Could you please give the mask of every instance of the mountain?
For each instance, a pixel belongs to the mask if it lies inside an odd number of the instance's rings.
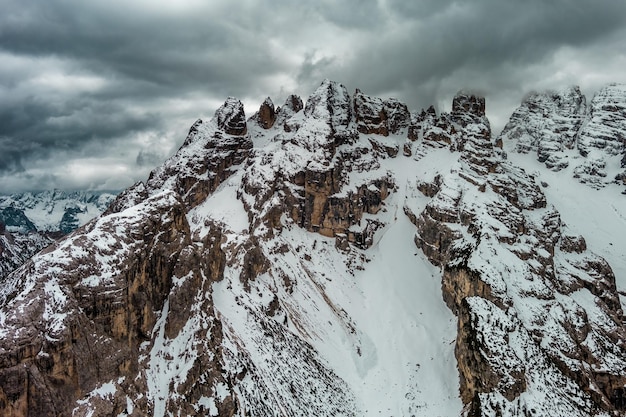
[[[579,88],[572,87],[557,91],[530,94],[512,116],[500,135],[500,140],[515,142],[515,151],[523,153],[530,152],[536,153],[538,161],[545,163],[546,167],[555,171],[566,169],[570,175],[594,188],[601,188],[612,182],[626,185],[626,154],[624,150],[626,146],[626,84],[611,84],[598,91],[588,105]]]
[[[138,416],[142,415],[279,416],[461,416],[610,416],[626,412],[626,332],[620,291],[626,289],[626,263],[623,257],[626,204],[619,184],[606,180],[578,182],[573,172],[587,161],[603,160],[609,169],[624,152],[607,132],[620,132],[608,106],[590,112],[573,89],[560,102],[547,93],[524,101],[500,136],[492,139],[484,98],[461,92],[453,100],[451,112],[438,115],[433,108],[414,114],[400,101],[371,97],[358,90],[351,96],[343,85],[326,79],[305,103],[293,95],[279,108],[268,98],[248,120],[240,101],[229,97],[211,120],[196,120],[178,152],[142,181],[122,192],[102,215],[40,253],[4,279],[0,288],[0,411],[4,415]],[[538,105],[546,106],[546,124],[539,127]],[[557,160],[575,155],[579,148],[576,164],[560,165]],[[608,144],[596,148],[600,135]],[[555,164],[545,164],[553,152]]]
[[[58,190],[35,193],[22,193],[10,195],[0,195],[0,280],[21,265],[35,254],[52,243],[55,239],[67,234],[103,212],[115,197],[111,193],[77,192],[66,192]]]
[[[6,225],[8,230],[15,232],[27,233],[31,231],[54,232],[60,231],[62,234],[66,234],[83,225],[93,218],[102,213],[115,198],[115,194],[103,192],[75,191],[71,192],[56,190],[33,193],[29,192],[9,195],[0,195],[0,220]]]

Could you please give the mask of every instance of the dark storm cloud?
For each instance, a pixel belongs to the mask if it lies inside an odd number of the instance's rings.
[[[432,104],[448,106],[453,93],[465,87],[487,95],[489,116],[500,125],[527,91],[578,82],[592,91],[607,81],[624,81],[626,2],[609,0],[483,0],[467,2],[439,0],[358,0],[301,2],[278,0],[270,3],[247,0],[238,2],[190,0],[156,3],[147,0],[94,2],[71,0],[2,1],[0,9],[0,192],[37,187],[122,187],[140,179],[183,141],[188,126],[199,117],[210,117],[226,96],[236,96],[245,101],[249,115],[268,94],[279,101],[293,91],[306,97],[324,77],[334,79],[370,94],[401,98],[415,110]]]
[[[477,85],[481,89],[512,87],[528,84],[527,74],[518,74],[517,69],[540,63],[552,57],[559,48],[568,46],[573,47],[602,46],[602,41],[613,32],[624,29],[626,20],[626,3],[609,0],[593,1],[514,1],[488,0],[467,2],[439,1],[408,2],[400,0],[387,1],[391,21],[387,27],[396,29],[383,36],[373,36],[367,44],[358,46],[356,57],[342,73],[354,83],[371,88],[373,94],[397,90],[401,85],[409,98],[411,93],[422,96],[420,103],[425,106],[435,101],[442,88],[457,89]],[[547,74],[537,72],[536,76],[539,80]]]
[[[229,86],[237,86],[240,93],[245,93],[249,77],[245,77],[246,68],[252,66],[259,72],[270,74],[277,71],[278,62],[262,51],[259,38],[252,32],[237,26],[223,16],[207,14],[201,9],[198,14],[191,13],[179,18],[165,14],[152,14],[147,6],[145,11],[116,7],[104,8],[80,1],[68,2],[43,1],[30,3],[30,9],[21,2],[8,6],[20,12],[6,14],[0,21],[0,47],[15,54],[38,56],[54,55],[73,60],[84,69],[129,81],[135,80],[162,89],[174,89],[182,91],[202,85],[212,89],[227,90]]]

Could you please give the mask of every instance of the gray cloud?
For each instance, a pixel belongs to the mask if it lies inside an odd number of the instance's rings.
[[[95,4],[76,0],[36,0],[29,2],[6,0],[0,5],[0,134],[0,192],[42,188],[123,187],[145,177],[150,169],[182,144],[189,125],[199,117],[210,117],[227,95],[242,98],[250,115],[268,94],[280,103],[292,91],[307,96],[323,78],[331,78],[374,95],[398,97],[416,111],[431,104],[448,110],[453,93],[466,87],[486,94],[492,125],[499,128],[526,92],[575,83],[589,94],[608,81],[625,81],[623,70],[626,59],[626,3],[612,0],[506,0],[481,0],[469,2],[438,0],[391,0],[298,2],[278,0],[270,4],[248,0],[233,6],[232,2],[187,0],[156,5],[146,0],[134,1],[112,0]]]

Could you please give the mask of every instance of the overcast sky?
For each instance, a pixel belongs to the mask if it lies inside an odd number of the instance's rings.
[[[610,82],[626,82],[626,0],[498,0],[454,1],[440,0],[232,1],[184,0],[170,1],[0,0],[0,193],[57,188],[66,189],[121,189],[147,177],[148,173],[181,145],[191,124],[198,118],[210,118],[228,95],[241,98],[250,117],[267,95],[279,106],[291,92],[306,98],[325,77],[342,82],[353,92],[356,87],[371,95],[399,98],[416,111],[433,103],[440,110],[449,111],[453,94],[461,89],[476,91],[487,98],[487,112],[495,131],[499,130],[527,92],[578,84],[589,98],[600,87]]]

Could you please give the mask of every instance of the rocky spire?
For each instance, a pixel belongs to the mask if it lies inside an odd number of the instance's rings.
[[[318,119],[326,120],[329,124],[333,132],[346,128],[352,117],[352,108],[349,94],[345,86],[340,83],[326,79],[321,84],[316,90],[308,99],[304,110],[307,117]]]
[[[240,100],[232,97],[229,97],[223,105],[216,111],[215,116],[217,120],[218,127],[226,133],[231,135],[240,136],[245,135],[247,131],[246,119],[243,105]]]
[[[271,128],[274,124],[276,120],[276,114],[273,102],[268,96],[261,105],[258,112],[255,116],[255,118],[259,125],[265,129]]]

